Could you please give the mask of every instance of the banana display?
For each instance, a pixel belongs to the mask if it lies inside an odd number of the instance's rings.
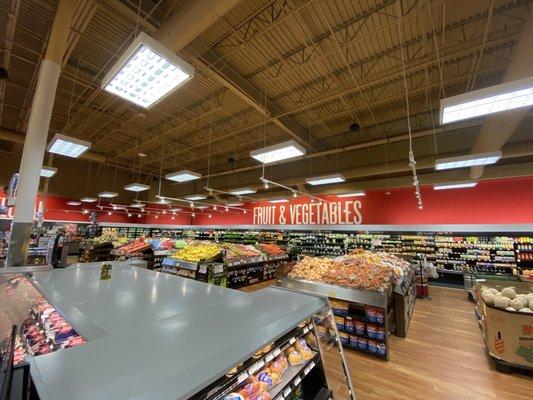
[[[217,257],[220,253],[220,248],[217,244],[209,243],[195,242],[197,243],[190,243],[182,249],[179,250],[172,255],[173,258],[190,262],[199,262],[203,260],[211,259]]]

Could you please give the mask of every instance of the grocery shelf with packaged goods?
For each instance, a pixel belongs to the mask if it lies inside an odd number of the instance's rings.
[[[76,345],[91,346],[85,352],[66,352],[57,347],[51,349],[48,341],[31,356],[23,359],[31,364],[31,378],[41,399],[87,399],[107,396],[111,398],[128,398],[132,395],[145,395],[154,398],[195,399],[233,399],[236,393],[256,398],[288,399],[294,393],[306,399],[324,398],[355,399],[350,377],[333,323],[333,317],[326,298],[273,287],[250,293],[244,293],[134,267],[120,262],[112,262],[111,279],[101,280],[99,263],[80,264],[66,269],[38,273],[29,279],[18,275],[4,275],[1,293],[2,335],[5,321],[24,321],[26,313],[39,307],[35,315],[45,319],[47,333],[53,332],[48,323],[54,317],[54,330],[60,321],[71,321],[67,347]],[[100,285],[79,285],[80,273],[86,280],[99,281]],[[125,296],[135,299],[135,307],[117,300]],[[55,341],[67,339],[67,331],[56,333]],[[31,325],[24,322],[19,332],[30,332]],[[74,344],[74,332],[80,332],[84,338]],[[65,310],[58,320],[55,308]],[[94,362],[102,357],[109,359],[107,363]],[[25,356],[17,350],[17,362]],[[40,357],[55,350],[53,357]],[[84,307],[74,308],[83,299]],[[97,380],[99,385],[83,384]],[[128,386],[116,384],[129,380]],[[327,337],[317,334],[327,331]],[[212,332],[218,332],[213,341]],[[69,381],[68,388],[61,383]],[[237,304],[240,312],[234,312]]]
[[[277,281],[280,286],[329,297],[333,311],[337,330],[344,346],[373,354],[389,360],[389,334],[397,330],[399,336],[405,337],[414,307],[415,294],[414,265],[393,255],[382,253],[375,253],[369,250],[354,250],[348,255],[335,259],[304,257],[289,271],[287,276]]]

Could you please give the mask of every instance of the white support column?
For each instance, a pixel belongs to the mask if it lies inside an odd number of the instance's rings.
[[[44,59],[40,67],[39,76],[30,114],[21,163],[19,183],[14,215],[11,230],[10,243],[6,263],[6,267],[24,266],[26,259],[33,221],[35,203],[38,192],[40,177],[40,173],[43,162],[51,116],[57,85],[61,71],[61,64],[72,19],[75,10],[76,0],[60,0],[55,16],[49,41]]]

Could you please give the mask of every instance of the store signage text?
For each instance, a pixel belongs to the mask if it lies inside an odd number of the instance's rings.
[[[293,225],[352,224],[358,225],[362,223],[361,201],[346,201],[344,202],[323,202],[300,204],[266,206],[254,207],[253,212],[253,225],[266,225],[289,224]]]

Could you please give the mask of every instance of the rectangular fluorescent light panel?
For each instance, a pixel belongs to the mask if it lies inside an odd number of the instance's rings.
[[[70,137],[62,134],[56,133],[50,142],[47,147],[48,152],[65,156],[73,158],[77,158],[87,151],[91,146],[90,142],[75,138]]]
[[[359,197],[364,196],[366,195],[365,191],[359,191],[355,192],[339,194],[335,195],[340,198],[353,197]]]
[[[207,196],[203,195],[202,195],[196,194],[198,195],[194,195],[186,196],[185,199],[192,201],[202,200],[207,199]]]
[[[499,112],[533,105],[533,76],[526,78],[504,83],[447,98],[441,100],[440,105],[440,118],[441,124],[449,123]]]
[[[104,78],[101,86],[107,91],[145,108],[152,106],[194,75],[194,68],[167,48],[146,34],[141,32],[130,45]]]
[[[150,186],[148,185],[143,184],[139,183],[132,183],[125,186],[124,185],[124,189],[129,191],[136,192],[146,191],[146,190],[150,189]]]
[[[143,208],[147,205],[142,203],[136,202],[138,203],[134,203],[130,204],[130,207],[137,208]]]
[[[44,165],[41,169],[40,174],[41,177],[49,178],[53,176],[57,172],[57,168],[45,166]]]
[[[317,185],[323,185],[328,184],[345,182],[345,179],[343,175],[339,174],[330,174],[332,175],[327,175],[316,177],[306,179],[306,183],[314,186]]]
[[[486,153],[463,155],[465,156],[450,157],[436,160],[435,169],[438,170],[443,170],[475,166],[495,164],[502,156],[501,150],[496,152],[492,152]]]
[[[247,188],[239,188],[241,189],[237,189],[229,191],[232,195],[237,195],[235,196],[251,194],[257,193],[255,189]]]
[[[284,198],[279,198],[281,199],[272,199],[268,201],[271,203],[287,203],[288,201],[288,200]]]
[[[293,140],[289,140],[275,145],[270,146],[250,152],[250,156],[255,159],[263,163],[270,163],[301,156],[306,154],[306,149],[297,143]]]
[[[73,206],[77,206],[81,205],[81,202],[79,201],[69,201],[68,200],[67,205]]]
[[[206,205],[199,205],[194,208],[201,209],[206,209],[210,207]]]
[[[446,190],[451,189],[470,188],[474,187],[478,184],[477,183],[476,181],[468,181],[464,182],[459,182],[448,184],[442,184],[434,185],[434,190]]]
[[[89,203],[96,202],[97,200],[97,198],[89,197],[82,197],[80,200],[83,202]]]
[[[244,204],[240,202],[235,202],[233,203],[227,203],[226,206],[230,207],[234,207],[241,206]]]
[[[119,195],[117,194],[119,193],[107,191],[102,191],[104,192],[97,193],[98,197],[107,198],[113,198]]]
[[[166,179],[171,180],[177,182],[185,182],[199,179],[201,176],[201,174],[186,170],[176,172],[167,174],[165,176]]]

